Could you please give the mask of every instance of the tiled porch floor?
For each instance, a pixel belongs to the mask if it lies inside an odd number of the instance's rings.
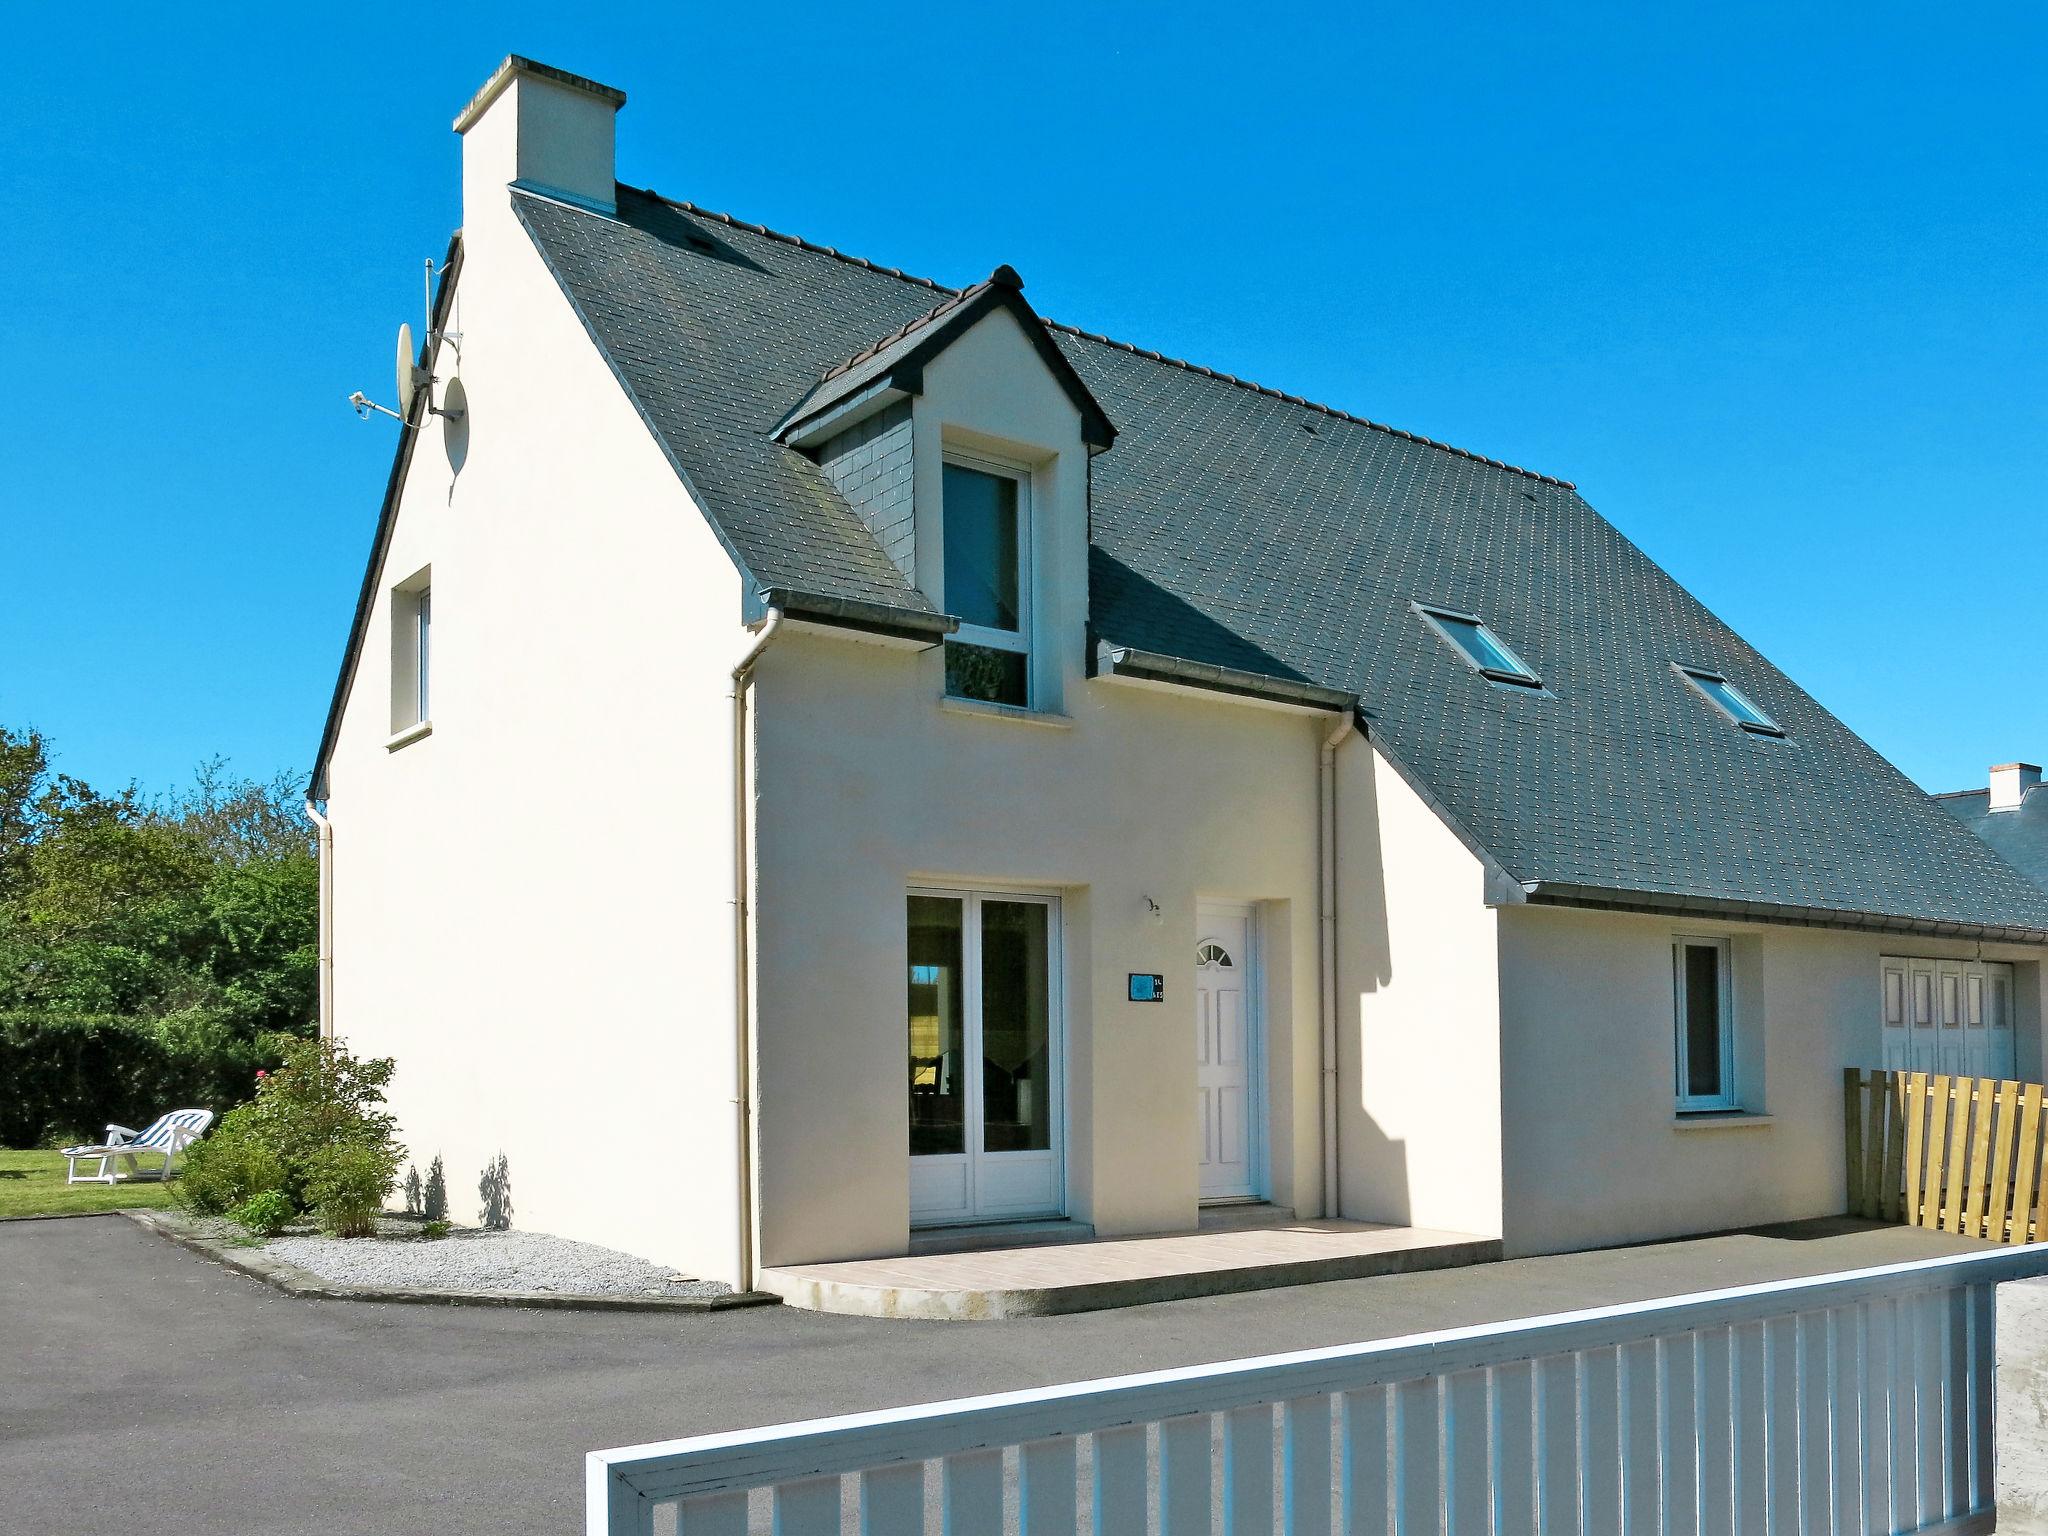
[[[1266,1223],[1211,1226],[1196,1232],[781,1267],[763,1270],[759,1283],[797,1307],[870,1316],[987,1319],[1093,1310],[1187,1297],[1455,1266],[1500,1258],[1500,1241],[1461,1233],[1350,1221],[1281,1219]]]

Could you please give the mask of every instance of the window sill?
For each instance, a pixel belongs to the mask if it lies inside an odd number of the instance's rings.
[[[1678,1132],[1731,1130],[1773,1126],[1776,1117],[1767,1113],[1755,1113],[1738,1110],[1680,1112],[1674,1118],[1673,1129]]]
[[[1008,720],[1023,724],[1056,729],[1072,729],[1073,718],[1066,714],[1025,708],[989,702],[942,696],[939,701],[942,711],[980,718]]]
[[[433,734],[433,723],[429,720],[424,720],[394,733],[385,743],[387,752],[393,752]]]

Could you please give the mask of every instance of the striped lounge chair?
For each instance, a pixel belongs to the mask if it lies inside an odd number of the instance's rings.
[[[215,1116],[207,1109],[182,1109],[164,1114],[140,1132],[118,1125],[108,1124],[104,1143],[63,1148],[68,1164],[67,1183],[100,1182],[112,1185],[119,1179],[112,1165],[122,1162],[130,1179],[142,1174],[136,1160],[138,1153],[154,1153],[162,1159],[157,1179],[166,1180],[174,1155],[202,1136]],[[94,1162],[96,1171],[86,1175],[79,1172],[80,1162]]]

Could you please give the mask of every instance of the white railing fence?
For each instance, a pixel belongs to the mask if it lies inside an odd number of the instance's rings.
[[[950,1536],[1181,1536],[1358,1533],[1510,1533],[1865,1536],[1992,1529],[1993,1288],[2001,1280],[2048,1273],[2048,1247],[2029,1246],[1352,1345],[774,1426],[590,1454],[587,1466],[587,1536],[737,1536],[760,1529],[786,1536],[925,1536],[928,1518]]]

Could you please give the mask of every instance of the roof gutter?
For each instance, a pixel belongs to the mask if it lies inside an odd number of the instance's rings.
[[[761,589],[749,605],[748,622],[756,622],[764,615],[778,613],[791,620],[806,620],[885,636],[934,642],[959,629],[959,618],[927,609],[902,608],[882,603],[817,594],[784,587]]]
[[[1113,676],[1192,687],[1320,711],[1341,710],[1354,717],[1361,701],[1355,693],[1308,682],[1238,669],[1115,645],[1099,640],[1094,653],[1095,676]]]
[[[2017,925],[1969,923],[1847,910],[1692,896],[1677,893],[1612,890],[1570,882],[1532,881],[1522,883],[1528,904],[1633,912],[1664,916],[1708,916],[1770,924],[1906,934],[1935,938],[2048,946],[2048,929]]]

